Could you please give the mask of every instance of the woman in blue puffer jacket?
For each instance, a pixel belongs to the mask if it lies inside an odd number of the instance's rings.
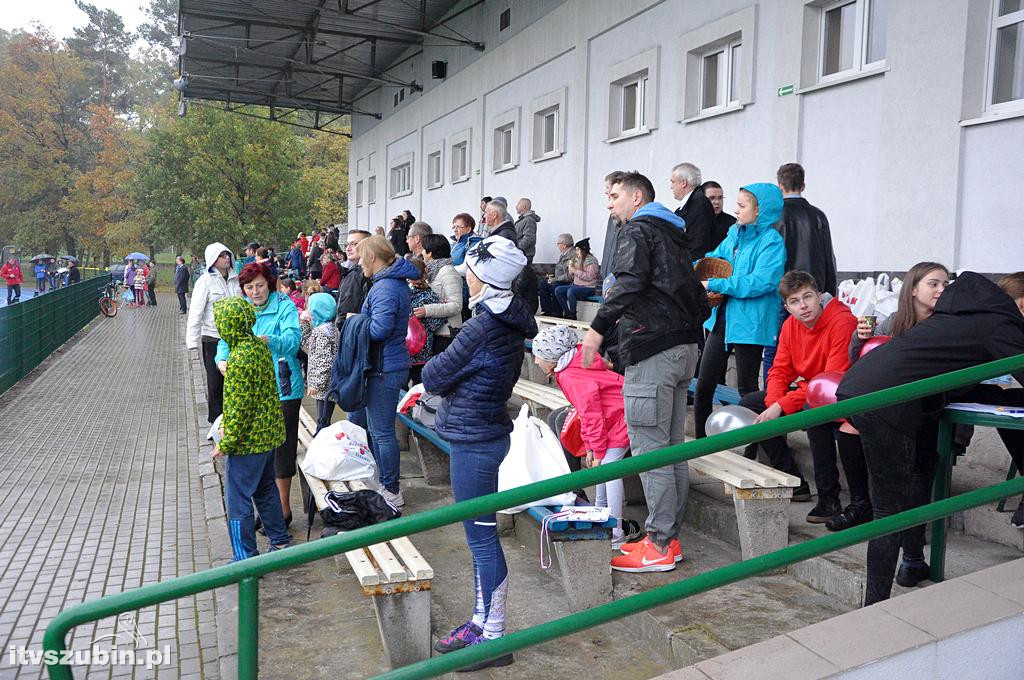
[[[357,247],[363,276],[371,280],[371,286],[360,310],[370,321],[371,356],[374,362],[367,382],[365,416],[361,413],[349,414],[349,419],[361,425],[365,422],[370,436],[371,449],[378,465],[382,496],[398,508],[404,505],[399,482],[400,474],[399,448],[395,428],[395,417],[400,391],[408,381],[410,359],[405,340],[411,309],[411,297],[408,281],[420,279],[420,273],[409,261],[397,257],[392,245],[381,235],[362,240]]]
[[[781,218],[783,199],[780,189],[774,184],[756,183],[741,187],[737,199],[736,224],[731,227],[725,240],[706,256],[725,259],[733,265],[732,275],[726,278],[712,278],[704,283],[708,291],[726,295],[725,301],[713,310],[704,327],[710,332],[705,342],[694,400],[696,437],[705,437],[705,421],[711,413],[715,388],[726,367],[729,353],[736,352],[737,388],[741,396],[758,390],[757,378],[764,346],[775,346],[781,325],[779,310],[782,304],[777,288],[785,267],[786,253],[784,240],[773,225]]]
[[[436,432],[451,444],[451,485],[456,502],[496,492],[499,465],[508,453],[512,428],[506,405],[520,374],[524,353],[524,339],[536,336],[537,326],[526,302],[512,293],[512,282],[527,263],[525,255],[510,241],[497,235],[469,247],[465,262],[472,314],[446,351],[431,358],[422,371],[423,386],[430,392],[444,396],[435,421]],[[508,572],[497,534],[495,514],[491,513],[463,523],[474,564],[476,603],[472,618],[435,643],[435,649],[442,654],[503,635]],[[466,671],[511,664],[511,653],[459,670]]]

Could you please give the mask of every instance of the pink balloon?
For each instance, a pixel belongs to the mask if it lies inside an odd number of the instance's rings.
[[[425,329],[421,321],[416,316],[411,316],[409,320],[405,341],[406,348],[411,356],[416,354],[422,350],[426,343],[426,334]]]
[[[875,336],[867,340],[863,345],[859,356],[862,357],[874,349],[884,344],[890,340],[892,336],[881,335]]]
[[[806,402],[811,408],[815,408],[836,403],[836,392],[844,374],[842,371],[828,371],[820,374],[809,381],[807,385],[806,396]]]

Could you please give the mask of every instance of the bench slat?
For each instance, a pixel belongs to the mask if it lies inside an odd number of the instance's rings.
[[[783,486],[784,487],[797,487],[800,483],[800,479],[753,460],[745,458],[742,454],[731,451],[723,451],[715,455],[729,454],[731,463],[737,469],[754,478],[758,485],[767,488]]]
[[[729,465],[728,461],[722,459],[712,454],[688,461],[691,466],[698,471],[720,480],[738,488],[753,488],[757,486],[756,482],[741,471]]]
[[[391,547],[399,556],[404,563],[411,574],[414,580],[432,579],[434,575],[434,571],[407,537],[390,540]]]
[[[382,582],[403,582],[408,580],[406,569],[395,556],[386,544],[375,544],[367,548],[374,559],[378,568],[382,573],[384,577]]]
[[[349,563],[358,579],[361,586],[374,586],[381,584],[381,576],[377,569],[369,558],[364,549],[360,549],[346,552],[345,555]]]

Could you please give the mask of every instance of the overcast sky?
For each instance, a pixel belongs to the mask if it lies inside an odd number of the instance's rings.
[[[74,28],[88,23],[86,15],[78,9],[73,0],[0,0],[0,27],[9,31],[18,28],[28,28],[33,21],[37,21],[48,27],[58,39],[70,37]],[[148,3],[144,0],[89,0],[90,3],[104,9],[112,9],[120,14],[128,30],[134,30],[145,18],[139,6]]]

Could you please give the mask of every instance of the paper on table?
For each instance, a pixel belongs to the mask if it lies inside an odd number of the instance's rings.
[[[1020,418],[1024,418],[1024,408],[1020,407],[1012,407],[973,403],[952,403],[947,405],[947,408],[957,410],[972,412],[1006,416]]]

